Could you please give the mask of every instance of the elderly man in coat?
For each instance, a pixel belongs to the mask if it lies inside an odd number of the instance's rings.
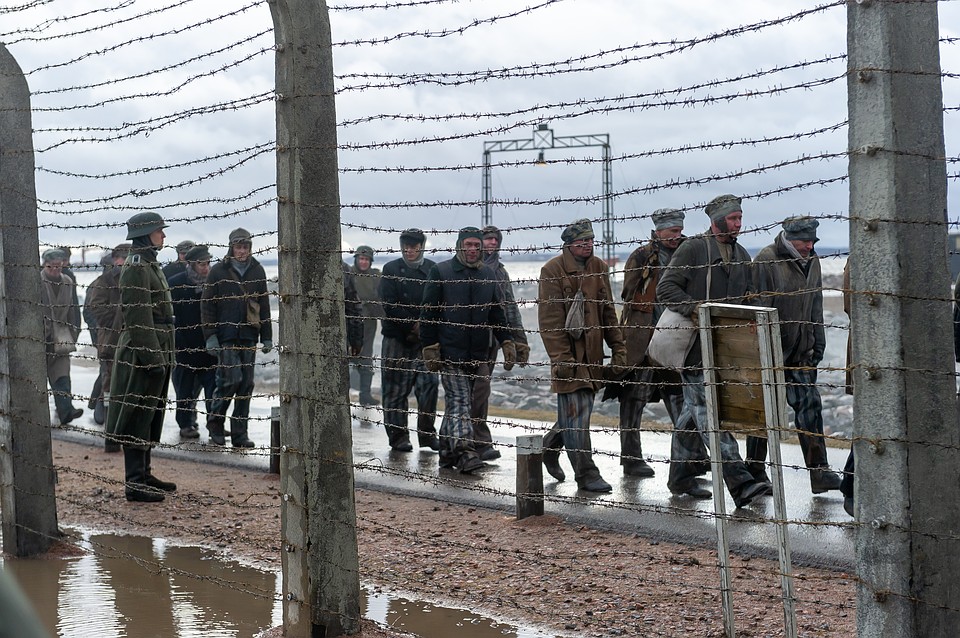
[[[817,367],[823,357],[826,343],[824,329],[822,281],[819,257],[814,250],[819,222],[812,217],[790,217],[782,223],[783,230],[772,243],[760,251],[754,261],[753,276],[761,305],[777,308],[779,316],[787,401],[794,411],[802,453],[809,472],[812,492],[816,494],[840,489],[840,477],[829,469],[823,430],[822,402],[817,385]],[[765,469],[767,442],[765,438],[748,437],[746,462],[751,473],[760,480],[769,481]]]
[[[164,492],[176,491],[176,484],[155,478],[151,469],[151,449],[160,439],[171,371],[174,363],[174,314],[168,285],[157,261],[157,252],[162,248],[166,225],[161,216],[152,211],[133,215],[127,222],[128,230],[127,239],[132,240],[131,251],[122,268],[119,281],[123,324],[115,355],[115,365],[111,383],[106,428],[109,438],[122,443],[125,463],[125,496],[128,501],[155,502],[164,500]]]
[[[73,278],[63,272],[68,256],[62,249],[47,249],[42,256],[42,263],[40,296],[43,319],[47,377],[52,391],[57,415],[62,425],[67,425],[83,414],[82,410],[73,406],[70,373],[70,353],[76,351],[76,342],[80,332],[80,309],[76,302],[76,284]]]
[[[636,249],[626,261],[622,297],[624,302],[621,320],[621,329],[626,344],[628,364],[634,368],[633,373],[626,378],[620,393],[620,422],[621,464],[625,476],[654,477],[654,470],[643,458],[640,435],[642,414],[646,404],[663,400],[668,414],[675,427],[672,444],[679,452],[671,455],[685,458],[690,462],[699,462],[701,471],[708,471],[706,448],[701,437],[676,428],[683,408],[682,388],[679,373],[656,366],[647,359],[646,352],[655,326],[663,310],[657,302],[656,288],[674,253],[684,239],[683,235],[684,213],[678,209],[665,208],[656,210],[651,217],[655,226],[650,241]]]
[[[669,269],[663,274],[657,287],[657,298],[671,309],[696,321],[697,306],[708,300],[722,300],[726,303],[749,303],[754,290],[751,274],[751,259],[746,250],[736,242],[742,223],[741,199],[733,195],[721,195],[710,201],[704,209],[711,222],[710,230],[705,234],[687,239],[674,253]],[[702,435],[706,436],[707,412],[700,340],[697,333],[686,357],[681,375],[683,383],[684,411],[677,427],[687,429],[698,428]],[[755,480],[740,455],[737,441],[730,432],[720,432],[723,478],[737,507],[744,507],[756,498],[770,493],[770,483]],[[687,494],[696,498],[709,497],[709,492],[697,484],[698,466],[686,459],[672,457],[667,487],[675,494]]]
[[[613,489],[602,477],[592,458],[589,425],[596,393],[603,383],[604,341],[612,349],[611,371],[620,375],[627,367],[627,353],[613,303],[607,265],[593,254],[594,233],[590,219],[579,219],[567,227],[560,236],[563,242],[562,254],[552,259],[541,269],[538,298],[538,313],[541,336],[551,363],[551,390],[558,394],[558,420],[544,438],[543,460],[548,472],[559,481],[566,477],[559,465],[560,447],[566,447],[579,489],[592,492],[608,492]]]

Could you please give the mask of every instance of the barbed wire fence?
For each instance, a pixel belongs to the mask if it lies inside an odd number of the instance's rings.
[[[506,3],[465,6],[443,0],[330,6],[335,67],[341,222],[339,249],[298,248],[302,259],[352,258],[355,245],[372,245],[378,265],[400,257],[399,233],[413,225],[425,229],[429,259],[447,260],[460,227],[480,224],[481,143],[502,136],[524,134],[545,122],[562,134],[612,133],[614,251],[621,259],[649,238],[652,211],[669,205],[686,213],[688,235],[708,229],[703,203],[724,191],[742,195],[745,227],[739,243],[757,249],[771,242],[785,216],[806,215],[820,220],[827,350],[818,382],[831,441],[844,446],[854,438],[852,399],[844,393],[846,372],[869,373],[857,361],[847,362],[844,350],[849,323],[839,304],[842,292],[863,298],[926,301],[941,309],[954,302],[948,281],[933,284],[924,296],[847,288],[840,277],[848,255],[846,227],[877,222],[848,211],[846,82],[848,58],[832,38],[807,38],[810,33],[842,34],[844,1],[785,5],[724,28],[691,28],[638,42],[623,28],[610,26],[604,39],[585,38],[592,25],[580,2],[544,1],[517,11]],[[130,1],[91,10],[82,2],[35,1],[4,7],[0,37],[20,63],[31,89],[40,245],[71,247],[81,304],[90,283],[100,272],[100,257],[123,240],[126,219],[139,211],[159,211],[170,225],[169,238],[207,244],[217,257],[226,252],[228,232],[239,225],[252,231],[255,256],[267,266],[275,323],[281,303],[296,295],[279,284],[277,263],[294,255],[278,241],[276,156],[287,151],[274,135],[275,106],[296,97],[276,91],[273,74],[276,46],[267,2],[253,2],[227,11],[186,0],[143,9]],[[493,390],[504,408],[487,421],[501,448],[517,433],[544,434],[556,401],[549,389],[550,363],[537,323],[539,267],[561,251],[560,232],[577,217],[603,224],[600,159],[567,149],[546,148],[543,163],[536,155],[490,164],[494,177],[493,219],[505,236],[501,253],[510,271],[531,351],[529,366],[493,373]],[[303,353],[281,333],[276,353],[257,355],[252,428],[262,432],[269,420],[262,408],[289,398],[316,403],[317,398],[283,393],[279,357]],[[517,493],[440,471],[422,471],[403,464],[360,462],[352,470],[513,499]],[[612,508],[634,513],[710,519],[712,512],[627,498],[591,499],[559,494],[548,497],[548,506]],[[356,426],[382,426],[384,407],[370,409],[352,395],[316,409],[352,409]],[[539,24],[571,23],[566,39],[548,34],[518,51],[494,51]],[[956,76],[945,62],[941,77],[947,131],[957,116]],[[99,361],[85,330],[71,359],[78,380]],[[858,529],[863,523],[840,515],[827,520],[790,519],[793,528]],[[618,433],[616,404],[598,402],[594,430],[601,435]],[[940,221],[880,221],[905,234],[930,225],[944,232],[957,226],[955,215]],[[953,532],[915,522],[900,532],[952,542]],[[175,439],[159,444],[211,458],[227,451]],[[958,445],[891,436],[870,445],[916,444],[956,452]],[[798,603],[825,615],[846,610],[843,604],[811,597]],[[5,383],[32,384],[34,396],[48,404],[52,392],[13,370]],[[943,61],[954,61],[957,39],[944,26],[939,43]],[[416,539],[416,531],[368,520],[382,535]],[[888,365],[881,372],[955,377],[955,373]],[[106,435],[86,419],[59,428],[98,438]],[[390,574],[377,575],[389,586],[416,591],[427,586]],[[323,352],[324,366],[346,366],[346,350]],[[619,462],[619,450],[598,449],[593,452],[607,468]],[[960,159],[944,154],[951,195]],[[89,401],[91,389],[78,381],[70,391],[74,401]],[[375,353],[368,362],[378,376],[392,364]],[[328,290],[310,301],[338,305],[341,297]],[[557,567],[557,557],[528,556],[544,568]],[[670,459],[650,457],[660,481]],[[611,268],[614,291],[624,275],[622,261]],[[96,478],[114,490],[123,484],[112,474]],[[7,263],[5,267],[38,270],[39,262]],[[669,424],[662,409],[650,406],[662,429]],[[590,573],[590,566],[570,561],[562,567]],[[780,594],[755,594],[775,607]],[[176,402],[172,394],[166,402],[170,426]],[[265,457],[272,451],[261,446],[244,454]],[[196,411],[201,424],[208,416],[201,400]],[[39,300],[8,297],[8,301],[39,305]],[[61,477],[74,470],[52,466]],[[654,578],[638,586],[663,586]],[[184,489],[175,498],[197,498]]]

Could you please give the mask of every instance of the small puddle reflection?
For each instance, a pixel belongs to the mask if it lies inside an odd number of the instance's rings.
[[[6,559],[0,554],[0,565],[14,577],[53,636],[64,638],[138,638],[145,637],[180,638],[251,638],[265,629],[282,624],[282,585],[279,573],[260,570],[222,557],[212,550],[197,547],[179,546],[162,539],[83,532],[79,544],[88,553],[70,558]],[[366,587],[361,592],[361,613],[365,618],[428,638],[551,638],[554,634],[509,625],[462,609],[450,608],[409,600],[391,593],[376,592]]]

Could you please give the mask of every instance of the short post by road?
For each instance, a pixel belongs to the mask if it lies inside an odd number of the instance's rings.
[[[516,480],[516,519],[520,520],[532,516],[542,516],[544,512],[543,469],[542,463],[543,435],[523,435],[516,438],[517,463]]]

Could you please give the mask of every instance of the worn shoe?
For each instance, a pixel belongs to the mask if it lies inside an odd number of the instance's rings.
[[[584,491],[600,493],[612,492],[612,486],[599,476],[582,479],[578,479],[578,488]]]
[[[182,428],[180,430],[180,437],[186,439],[198,439],[200,436],[199,429],[193,426]]]
[[[408,441],[403,441],[391,445],[391,449],[395,451],[402,452],[412,452],[413,448],[412,444]]]
[[[360,394],[359,401],[362,407],[375,407],[380,405],[380,402],[371,395],[366,395]]]
[[[645,478],[647,478],[655,476],[655,471],[645,460],[636,460],[635,461],[631,461],[623,466],[623,474],[626,476]]]
[[[475,452],[466,452],[461,454],[455,466],[458,472],[466,474],[471,473],[483,467],[484,463]]]
[[[483,461],[492,461],[501,458],[501,452],[493,447],[488,447],[479,452],[480,459]]]
[[[235,448],[254,448],[255,444],[252,440],[245,436],[233,439],[232,440],[232,446]]]
[[[560,452],[558,450],[544,449],[542,455],[542,460],[545,468],[550,476],[559,482],[563,482],[565,479],[565,473],[559,463]]]
[[[208,418],[206,426],[209,434],[209,440],[212,445],[225,446],[227,433],[224,430],[224,424],[223,420],[216,417],[212,418]]]
[[[160,491],[143,484],[129,484],[125,489],[125,497],[127,501],[138,502],[162,502],[165,498],[164,494]]]
[[[70,423],[74,420],[78,418],[83,415],[83,410],[78,408],[74,408],[67,416],[61,419],[61,425],[66,425]]]
[[[440,451],[440,446],[439,439],[436,435],[432,435],[424,436],[422,435],[418,437],[419,447],[424,448],[428,448],[434,451]]]
[[[745,507],[751,503],[754,499],[767,493],[768,486],[761,482],[753,482],[742,489],[739,496],[734,499],[736,507],[740,508]]]
[[[700,500],[710,499],[713,496],[711,491],[701,486],[694,483],[689,487],[685,489],[675,489],[671,488],[671,493],[677,496],[688,496],[695,499]]]
[[[94,422],[99,425],[103,425],[105,423],[106,415],[106,406],[103,400],[99,398],[96,402],[93,409],[93,414]]]
[[[813,494],[819,494],[833,490],[839,490],[841,482],[841,477],[836,473],[826,468],[810,469],[810,475],[811,489]]]
[[[149,487],[157,489],[166,492],[174,492],[178,489],[175,483],[161,480],[150,474],[146,476],[144,484]]]

